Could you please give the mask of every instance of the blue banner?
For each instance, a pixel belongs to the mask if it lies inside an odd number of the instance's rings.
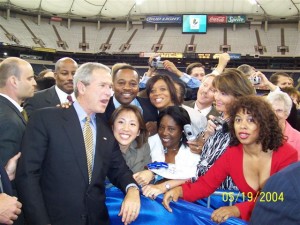
[[[173,211],[172,213],[169,212],[163,207],[162,202],[163,195],[159,195],[154,201],[141,195],[141,209],[138,218],[131,225],[142,225],[165,224],[180,225],[184,224],[203,225],[215,225],[217,224],[210,219],[213,209],[209,209],[199,205],[181,200],[177,202],[171,202],[170,205]],[[111,187],[106,189],[106,203],[108,210],[110,218],[110,223],[114,225],[123,225],[121,219],[118,215],[122,202],[124,198],[124,194],[120,190],[115,187]],[[230,218],[225,222],[221,225],[247,225],[246,221],[236,218]]]
[[[146,22],[149,23],[182,23],[182,17],[180,16],[147,16],[146,18]]]

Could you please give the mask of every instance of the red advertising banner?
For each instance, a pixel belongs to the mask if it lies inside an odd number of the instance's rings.
[[[222,24],[227,22],[227,19],[225,15],[208,15],[208,23],[218,24]]]
[[[60,17],[54,17],[54,16],[49,19],[52,21],[61,22],[62,20],[62,18]]]

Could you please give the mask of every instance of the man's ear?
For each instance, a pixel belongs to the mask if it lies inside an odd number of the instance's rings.
[[[77,84],[78,93],[80,93],[82,95],[85,93],[86,87],[81,81],[78,81]]]
[[[11,86],[16,87],[18,84],[19,79],[15,76],[13,74],[11,77],[10,75],[7,79],[7,84],[9,84]]]
[[[57,72],[54,72],[54,79],[57,80],[57,76],[58,76]]]

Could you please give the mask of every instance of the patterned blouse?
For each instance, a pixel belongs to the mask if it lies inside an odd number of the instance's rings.
[[[225,132],[221,129],[216,131],[216,133],[208,138],[203,147],[202,150],[199,163],[197,167],[197,176],[196,180],[200,176],[204,175],[211,167],[220,156],[224,153],[226,149],[229,145],[231,134],[227,131]],[[238,190],[231,177],[228,176],[225,180],[220,187],[220,189],[233,190]]]

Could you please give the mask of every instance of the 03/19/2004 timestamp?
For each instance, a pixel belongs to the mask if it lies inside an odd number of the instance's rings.
[[[284,193],[282,192],[267,192],[259,191],[255,193],[249,192],[236,192],[238,193],[232,192],[223,192],[222,195],[222,201],[225,202],[230,202],[234,203],[239,201],[240,202],[246,201],[253,202],[259,201],[260,202],[279,202],[279,201],[283,202],[284,200]]]

